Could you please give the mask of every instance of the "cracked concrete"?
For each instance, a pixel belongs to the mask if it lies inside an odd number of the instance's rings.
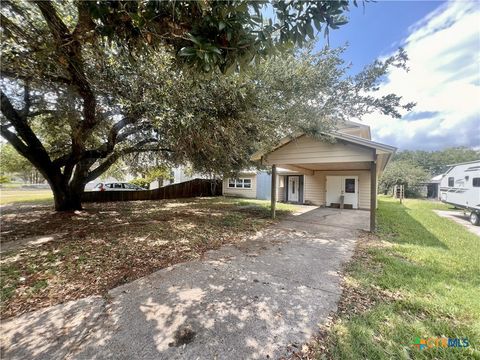
[[[288,354],[292,345],[300,346],[315,333],[331,311],[335,311],[341,293],[339,273],[343,263],[351,257],[359,230],[368,228],[368,212],[351,210],[317,209],[312,207],[310,211],[290,217],[250,239],[236,246],[227,246],[207,253],[204,259],[176,265],[109,291],[108,301],[100,297],[92,297],[40,310],[4,321],[1,329],[2,359],[50,359],[55,358],[78,359],[252,359],[277,358]]]

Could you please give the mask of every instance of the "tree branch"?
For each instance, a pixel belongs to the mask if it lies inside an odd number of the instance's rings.
[[[168,152],[172,152],[171,149],[164,148],[160,148],[156,146],[148,147],[142,147],[152,141],[152,139],[146,139],[139,142],[133,146],[113,153],[102,163],[89,173],[87,177],[87,182],[93,180],[102,174],[106,171],[121,157],[128,154],[138,152],[157,152],[161,151]]]
[[[83,100],[83,119],[74,130],[72,136],[72,152],[74,157],[78,157],[83,150],[85,137],[97,124],[98,120],[96,116],[96,99],[84,71],[83,61],[81,51],[81,45],[78,39],[79,33],[75,34],[75,37],[70,33],[66,25],[58,15],[52,3],[47,1],[35,1],[40,10],[46,22],[55,41],[59,57],[58,61],[61,65],[66,64],[66,69],[70,75],[74,84]]]
[[[28,80],[26,80],[24,86],[24,107],[21,112],[23,117],[26,119],[29,116],[31,104],[30,87],[30,81]]]
[[[40,141],[34,133],[23,116],[15,109],[5,93],[2,90],[0,94],[1,100],[1,112],[14,128],[17,133],[23,140],[28,147],[33,156],[43,163],[49,165],[53,165],[45,149]]]

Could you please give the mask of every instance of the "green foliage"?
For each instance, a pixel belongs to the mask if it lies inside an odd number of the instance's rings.
[[[132,184],[139,186],[143,188],[148,189],[151,182],[145,178],[135,178],[135,179],[128,181]]]
[[[19,154],[10,144],[3,144],[0,148],[0,176],[9,183],[11,177],[18,177],[25,182],[36,183],[43,181],[43,178],[36,168],[24,157]]]
[[[9,177],[5,175],[0,175],[0,184],[7,184],[11,182],[11,181],[10,177]]]
[[[123,160],[124,159],[119,159],[107,170],[100,176],[100,180],[105,180],[109,178],[113,178],[118,180],[120,181],[124,180],[128,172],[128,167]]]
[[[122,45],[131,53],[135,53],[146,48],[156,48],[167,45],[171,47],[179,63],[187,65],[203,72],[209,72],[219,69],[223,72],[229,72],[236,68],[246,68],[252,64],[280,50],[297,46],[302,46],[306,39],[314,39],[315,33],[325,29],[327,34],[329,28],[336,29],[347,22],[344,12],[348,11],[349,2],[345,0],[329,1],[277,1],[273,2],[259,1],[206,1],[202,0],[173,2],[167,1],[130,1],[114,2],[87,2],[87,10],[96,24],[95,30],[98,34]],[[265,12],[275,15],[264,18]]]
[[[465,162],[480,160],[480,150],[477,150],[465,147],[453,147],[451,148],[446,148],[442,150],[434,151],[425,151],[419,150],[411,151],[407,150],[399,152],[394,156],[394,160],[407,160],[423,168],[433,175],[439,175],[443,173],[448,169],[448,165]]]
[[[146,188],[149,188],[150,183],[156,180],[163,179],[171,179],[172,175],[170,169],[162,164],[158,166],[150,167],[145,171],[144,177],[136,178],[130,181],[130,183]]]
[[[405,185],[405,197],[416,197],[420,195],[420,185],[428,181],[432,177],[426,170],[412,162],[407,160],[399,160],[390,163],[385,170],[380,179],[379,184],[379,192],[386,194],[393,191],[394,185]]]

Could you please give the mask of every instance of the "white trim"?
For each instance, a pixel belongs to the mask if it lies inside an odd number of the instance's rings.
[[[252,179],[250,178],[228,178],[227,183],[228,184],[227,188],[230,189],[252,190]],[[250,186],[245,186],[246,184],[247,182]],[[233,187],[232,185],[231,187],[232,183],[233,181]]]

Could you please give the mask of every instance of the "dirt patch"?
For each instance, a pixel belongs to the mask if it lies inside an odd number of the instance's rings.
[[[87,204],[83,212],[57,213],[48,206],[28,206],[10,207],[2,212],[2,244],[15,250],[2,254],[1,265],[1,318],[13,316],[42,307],[97,294],[104,295],[109,289],[141,277],[168,266],[200,257],[207,251],[229,243],[238,243],[272,222],[267,216],[263,216],[255,209],[248,211],[244,209],[239,210],[232,200],[216,199],[188,199],[176,201],[145,201],[117,203]],[[27,239],[51,236],[52,232],[59,235],[47,242],[39,242],[33,246],[19,245],[16,251],[14,244],[23,242]]]

